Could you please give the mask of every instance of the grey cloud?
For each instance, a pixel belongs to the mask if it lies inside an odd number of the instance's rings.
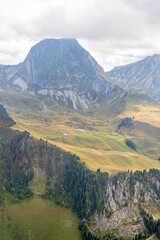
[[[32,25],[36,34],[41,36],[41,33],[49,34],[53,33],[56,35],[71,36],[87,38],[92,39],[113,38],[120,37],[121,39],[139,37],[143,27],[144,27],[141,20],[141,15],[135,17],[135,14],[132,14],[133,10],[131,9],[127,10],[122,1],[117,0],[111,1],[99,0],[101,1],[93,1],[94,5],[90,0],[90,6],[88,3],[88,10],[78,5],[76,8],[76,1],[71,4],[73,4],[72,9],[60,6],[50,8],[40,19],[37,19],[30,24],[30,30]]]
[[[17,24],[17,22],[11,23],[13,29],[17,35],[22,34],[28,36],[35,35],[39,37],[46,35],[64,36],[68,37],[72,36],[80,38],[99,39],[110,38],[114,39],[119,37],[121,39],[140,38],[142,32],[145,28],[142,20],[142,15],[137,13],[134,9],[126,7],[123,1],[117,0],[109,0],[107,1],[103,0],[85,1],[85,6],[83,1],[79,5],[77,1],[69,1],[69,0],[65,2],[70,2],[70,4],[61,4],[56,6],[52,5],[38,17],[29,21],[24,24],[21,23]]]
[[[35,0],[34,3],[35,4],[34,8],[35,14],[32,13],[30,18],[24,18],[20,21],[21,17],[14,18],[13,16],[9,17],[5,20],[4,15],[0,17],[0,45],[4,46],[4,40],[9,46],[8,51],[12,45],[15,50],[10,53],[11,57],[17,52],[17,60],[18,62],[23,55],[23,59],[27,51],[32,45],[44,38],[53,37],[51,38],[68,37],[78,38],[80,42],[106,69],[117,64],[122,64],[133,61],[149,54],[160,52],[160,38],[159,31],[160,13],[159,15],[160,4],[159,0],[150,1],[152,0],[104,0],[61,0],[57,1],[51,0]],[[6,48],[5,47],[2,53],[8,55],[9,53]],[[18,0],[15,0],[15,10],[18,5]],[[0,57],[0,62],[2,62],[4,58]],[[31,0],[25,1],[31,4]],[[20,14],[20,9],[16,11]],[[13,45],[11,39],[14,39]],[[40,5],[41,10],[38,9]]]

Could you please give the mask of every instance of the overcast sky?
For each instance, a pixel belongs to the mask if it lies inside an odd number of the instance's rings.
[[[80,44],[91,53],[91,54],[105,70],[109,70],[115,66],[130,63],[141,59],[149,55],[156,53],[160,53],[160,0],[5,0],[1,0],[0,9],[0,64],[16,64],[23,61],[31,47],[36,43],[45,38],[77,38]]]

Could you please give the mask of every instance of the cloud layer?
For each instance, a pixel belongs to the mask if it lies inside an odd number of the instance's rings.
[[[136,61],[146,56],[156,53],[160,53],[160,36],[159,32],[160,18],[159,10],[160,8],[160,0],[149,0],[69,0],[20,0],[6,0],[1,4],[0,25],[0,64],[16,64],[24,59],[32,45],[45,38],[57,38],[68,37],[77,38],[82,46],[86,48],[101,65],[107,70],[117,65],[126,64],[130,62]]]

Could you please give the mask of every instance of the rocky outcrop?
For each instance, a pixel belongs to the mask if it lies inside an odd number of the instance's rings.
[[[118,232],[117,236],[128,237],[132,235],[136,235],[145,230],[145,225],[144,227],[143,219],[140,215],[139,207],[139,203],[144,203],[152,201],[158,206],[160,206],[160,177],[158,174],[153,177],[152,173],[148,175],[144,172],[144,173],[137,172],[137,174],[128,173],[113,177],[109,181],[105,189],[104,196],[105,206],[102,212],[95,212],[93,219],[93,222],[90,228],[94,231],[100,231],[105,232],[109,230],[112,230],[117,233]]]
[[[78,95],[75,91],[69,90],[52,90],[42,89],[37,91],[37,95],[49,96],[58,102],[60,102],[61,101],[65,106],[72,107],[74,110],[79,111],[85,112],[89,110],[92,107],[93,103],[91,102],[86,98]],[[99,105],[97,102],[97,106]]]
[[[114,212],[110,218],[108,218],[103,214],[97,215],[99,214],[95,213],[94,218],[94,222],[91,228],[94,232],[95,231],[99,230],[103,232],[110,230],[114,230],[119,233],[117,235],[117,236],[121,237],[130,237],[128,236],[139,234],[139,233],[144,231],[145,229],[144,222],[143,224],[143,219],[140,215],[138,207],[136,206],[130,207],[132,206],[128,206],[120,209]]]

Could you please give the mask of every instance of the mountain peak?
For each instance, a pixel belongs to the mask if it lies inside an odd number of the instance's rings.
[[[61,46],[66,47],[68,45],[73,46],[75,45],[80,46],[80,45],[77,40],[78,39],[70,38],[63,38],[59,39],[51,38],[46,38],[48,39],[44,39],[39,42],[32,47],[31,50],[34,51],[32,50],[38,47],[42,47],[43,48],[48,47],[48,48]]]
[[[12,74],[8,81],[11,87],[11,88],[28,91],[40,95],[46,95],[51,97],[62,104],[67,105],[76,110],[85,112],[92,108],[93,109],[98,106],[104,97],[108,97],[114,87],[109,78],[102,68],[90,54],[90,53],[81,46],[76,39],[70,38],[63,38],[61,39],[44,39],[32,47],[24,61]]]
[[[56,42],[54,41],[61,42],[69,42],[73,43],[75,43],[73,42],[78,43],[77,39],[75,38],[59,38],[61,39],[53,38],[47,38],[42,40],[37,44],[39,44],[43,42]]]
[[[160,54],[153,54],[153,57],[160,57]]]
[[[154,55],[149,58],[151,58],[155,60],[160,61],[160,54],[154,54]]]
[[[80,79],[84,78],[88,79],[91,83],[96,78],[102,79],[102,77],[98,76],[98,72],[103,72],[102,68],[86,50],[80,45],[76,39],[64,38],[61,39],[45,39],[41,41],[32,47],[25,60],[23,64],[23,71],[25,71],[25,77],[24,81],[28,83],[38,83],[41,87],[45,87],[52,88],[52,84],[53,85],[59,88],[69,87],[68,84],[66,85],[67,82],[74,78]]]
[[[59,39],[53,38],[48,38],[44,39],[39,42],[35,45],[32,47],[38,46],[36,45],[47,44],[45,45],[50,44],[54,44],[58,43],[65,44],[77,44],[79,45],[78,41],[76,40],[78,39],[72,38],[63,38]]]

